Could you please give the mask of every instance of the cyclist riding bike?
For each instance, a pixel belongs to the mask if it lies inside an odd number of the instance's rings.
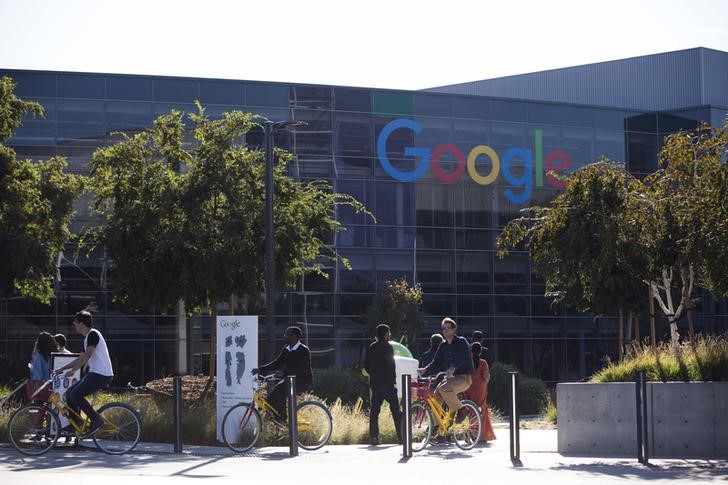
[[[104,422],[85,397],[96,392],[111,383],[113,376],[112,364],[105,340],[99,331],[93,328],[93,318],[89,311],[83,310],[76,314],[73,323],[77,332],[84,337],[84,351],[78,358],[54,371],[55,376],[67,370],[66,377],[71,377],[75,371],[85,366],[89,369],[79,382],[71,386],[66,393],[66,403],[78,413],[80,408],[92,420],[86,435],[92,436],[103,427]],[[74,432],[74,426],[70,424],[63,429],[68,432]]]
[[[462,404],[457,394],[466,391],[472,383],[473,363],[470,347],[466,339],[457,335],[457,324],[452,318],[443,318],[441,325],[441,332],[444,340],[439,346],[431,363],[417,370],[422,375],[428,375],[439,370],[445,369],[445,377],[435,390],[435,395],[446,403],[452,416],[458,419],[458,411],[462,408]]]
[[[308,391],[312,384],[312,372],[310,351],[308,347],[300,342],[301,332],[300,328],[293,326],[287,328],[284,334],[285,345],[275,360],[258,368],[252,369],[251,373],[262,375],[269,374],[275,371],[276,377],[296,376],[296,395]],[[285,423],[287,415],[286,404],[287,391],[285,380],[280,380],[268,394],[268,400],[275,409],[279,418]]]

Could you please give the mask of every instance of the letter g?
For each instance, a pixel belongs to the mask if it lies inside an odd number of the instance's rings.
[[[386,144],[391,134],[396,130],[400,128],[406,128],[418,134],[422,131],[422,127],[414,121],[407,119],[401,118],[392,121],[385,126],[378,137],[377,144],[377,154],[381,165],[385,172],[396,180],[403,182],[412,182],[422,177],[429,167],[431,162],[431,152],[428,148],[406,147],[404,150],[404,156],[421,157],[421,162],[413,172],[403,172],[396,169],[391,163],[387,154]]]

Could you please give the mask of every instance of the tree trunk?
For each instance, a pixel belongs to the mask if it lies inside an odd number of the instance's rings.
[[[217,326],[218,306],[218,302],[216,301],[211,303],[211,330],[210,353],[210,360],[209,379],[210,383],[214,379],[216,372],[216,360],[217,358],[216,354]]]
[[[634,331],[634,338],[637,348],[641,348],[640,322],[639,314],[635,313],[633,317]]]
[[[653,290],[651,285],[648,286],[649,292],[649,310],[650,332],[650,345],[652,349],[656,349],[656,335],[655,314],[654,299]]]
[[[632,311],[628,311],[627,318],[625,322],[625,342],[627,347],[629,347],[632,341],[632,334],[633,318],[632,320],[633,315]]]
[[[624,329],[623,314],[623,310],[621,307],[619,310],[619,331],[618,336],[619,360],[622,361],[624,356]]]
[[[198,405],[205,401],[212,387],[215,378],[216,370],[216,350],[217,328],[218,304],[216,300],[210,304],[211,322],[210,360],[210,363],[208,379],[204,388],[197,402]]]

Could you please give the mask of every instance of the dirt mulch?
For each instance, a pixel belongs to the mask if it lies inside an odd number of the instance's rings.
[[[187,375],[181,376],[182,392],[182,397],[183,401],[192,402],[198,401],[208,381],[208,376],[199,376]],[[157,397],[171,399],[173,394],[173,380],[172,376],[152,381],[146,384],[151,393]],[[215,396],[216,386],[215,379],[207,396]]]

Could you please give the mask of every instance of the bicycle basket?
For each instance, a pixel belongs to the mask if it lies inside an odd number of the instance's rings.
[[[419,379],[411,382],[412,392],[412,397],[415,399],[420,399],[425,400],[433,396],[434,391],[437,385],[437,382],[432,381],[429,379]]]

